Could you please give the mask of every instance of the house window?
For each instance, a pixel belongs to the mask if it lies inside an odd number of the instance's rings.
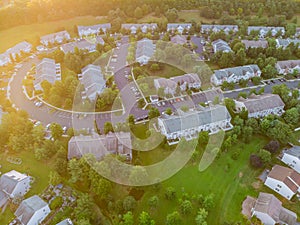
[[[281,191],[277,188],[274,189],[278,192]]]
[[[296,161],[293,160],[293,163],[296,164]]]
[[[278,184],[277,183],[277,187],[282,188],[282,186]]]

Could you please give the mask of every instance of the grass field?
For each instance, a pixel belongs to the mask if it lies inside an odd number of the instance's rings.
[[[34,177],[35,181],[32,185],[30,190],[25,197],[28,197],[36,194],[40,194],[48,185],[48,177],[50,170],[49,164],[42,161],[37,161],[34,157],[32,152],[28,151],[29,152],[24,152],[17,154],[9,154],[13,157],[17,157],[22,159],[22,165],[17,165],[13,164],[7,161],[7,156],[3,152],[0,156],[0,165],[2,166],[0,170],[2,174],[7,172],[11,170],[15,170],[29,175]],[[3,214],[0,214],[0,224],[7,225],[13,218],[13,214],[8,205]]]
[[[29,42],[34,44],[38,41],[40,36],[59,31],[65,29],[70,33],[71,37],[75,35],[74,25],[89,25],[106,22],[105,18],[99,18],[91,16],[85,16],[81,17],[77,17],[70,19],[51,22],[41,23],[26,25],[19,26],[4,30],[1,31],[0,40],[0,54],[16,44],[25,40]]]
[[[149,76],[153,76],[160,77],[169,78],[171,77],[183,75],[185,72],[174,66],[166,64],[161,64],[160,67],[161,69],[158,71],[151,71],[149,67],[149,66],[144,67],[146,72]]]
[[[257,136],[250,144],[237,144],[227,153],[222,153],[220,157],[214,161],[212,165],[208,169],[203,172],[198,172],[198,165],[194,164],[194,165],[189,164],[174,176],[162,184],[164,188],[171,186],[175,188],[177,193],[178,199],[182,196],[183,191],[192,195],[197,195],[199,194],[206,195],[212,192],[215,196],[215,208],[212,209],[208,217],[208,224],[213,225],[217,225],[222,224],[226,221],[242,221],[241,208],[242,202],[247,195],[257,196],[257,192],[251,185],[256,179],[260,171],[253,171],[249,166],[249,157],[251,153],[256,151],[266,144],[267,140]],[[164,191],[162,188],[159,192],[149,189],[145,194],[137,209],[138,213],[143,210],[150,211],[152,216],[157,222],[157,224],[164,224],[167,215],[175,210],[179,210],[177,201],[169,201],[164,198]],[[154,195],[159,195],[159,201],[158,208],[151,211],[147,203],[148,199]],[[184,223],[182,224],[195,224],[194,220],[195,218],[197,209],[194,209],[194,213],[189,216],[182,216]],[[232,151],[240,150],[240,155],[237,160],[231,159]]]
[[[207,23],[218,22],[218,20],[212,19],[208,19],[200,16],[200,10],[182,10],[178,12],[178,21],[182,21],[182,20],[186,22],[191,22],[193,21],[197,23]]]

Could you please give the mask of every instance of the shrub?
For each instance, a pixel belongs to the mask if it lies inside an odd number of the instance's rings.
[[[58,196],[60,197],[57,197],[51,201],[50,205],[50,209],[53,210],[57,209],[61,207],[63,203],[63,201],[62,197]]]

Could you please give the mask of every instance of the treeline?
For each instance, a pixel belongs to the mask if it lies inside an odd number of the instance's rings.
[[[259,18],[266,14],[271,20],[277,15],[285,16],[287,20],[293,18],[296,13],[300,12],[300,3],[292,0],[266,0],[236,1],[226,0],[222,1],[216,0],[201,0],[197,1],[193,0],[153,0],[148,0],[144,1],[140,0],[117,0],[113,1],[99,0],[74,1],[70,0],[66,0],[62,1],[56,0],[49,1],[45,0],[35,0],[31,1],[27,0],[17,0],[12,7],[4,8],[0,10],[0,30],[15,26],[40,22],[53,21],[71,18],[77,16],[91,15],[96,16],[103,16],[108,15],[109,11],[119,9],[118,17],[126,17],[125,21],[131,18],[137,18],[150,13],[155,13],[158,17],[161,13],[172,20],[174,13],[169,10],[196,9],[201,9],[201,16],[211,19],[219,19],[225,15],[242,18],[249,16],[255,15]],[[223,12],[226,8],[228,11]]]

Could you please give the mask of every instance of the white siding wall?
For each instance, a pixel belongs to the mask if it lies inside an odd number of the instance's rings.
[[[300,161],[297,157],[284,153],[284,154],[281,160],[283,162],[292,168],[299,173],[300,173]]]
[[[50,213],[50,209],[48,205],[44,207],[36,212],[35,213],[30,220],[27,225],[37,225],[41,223],[49,214]]]
[[[23,196],[29,191],[30,187],[30,178],[29,176],[23,180],[19,182],[18,183],[12,193],[12,198],[16,196]]]
[[[264,184],[270,188],[284,197],[289,200],[292,198],[295,193],[291,190],[282,182],[269,177],[268,177],[265,182]],[[279,187],[280,186],[282,187]]]
[[[267,214],[259,212],[254,211],[253,213],[253,217],[255,215],[257,218],[261,220],[264,225],[275,225],[276,221],[271,217]]]

